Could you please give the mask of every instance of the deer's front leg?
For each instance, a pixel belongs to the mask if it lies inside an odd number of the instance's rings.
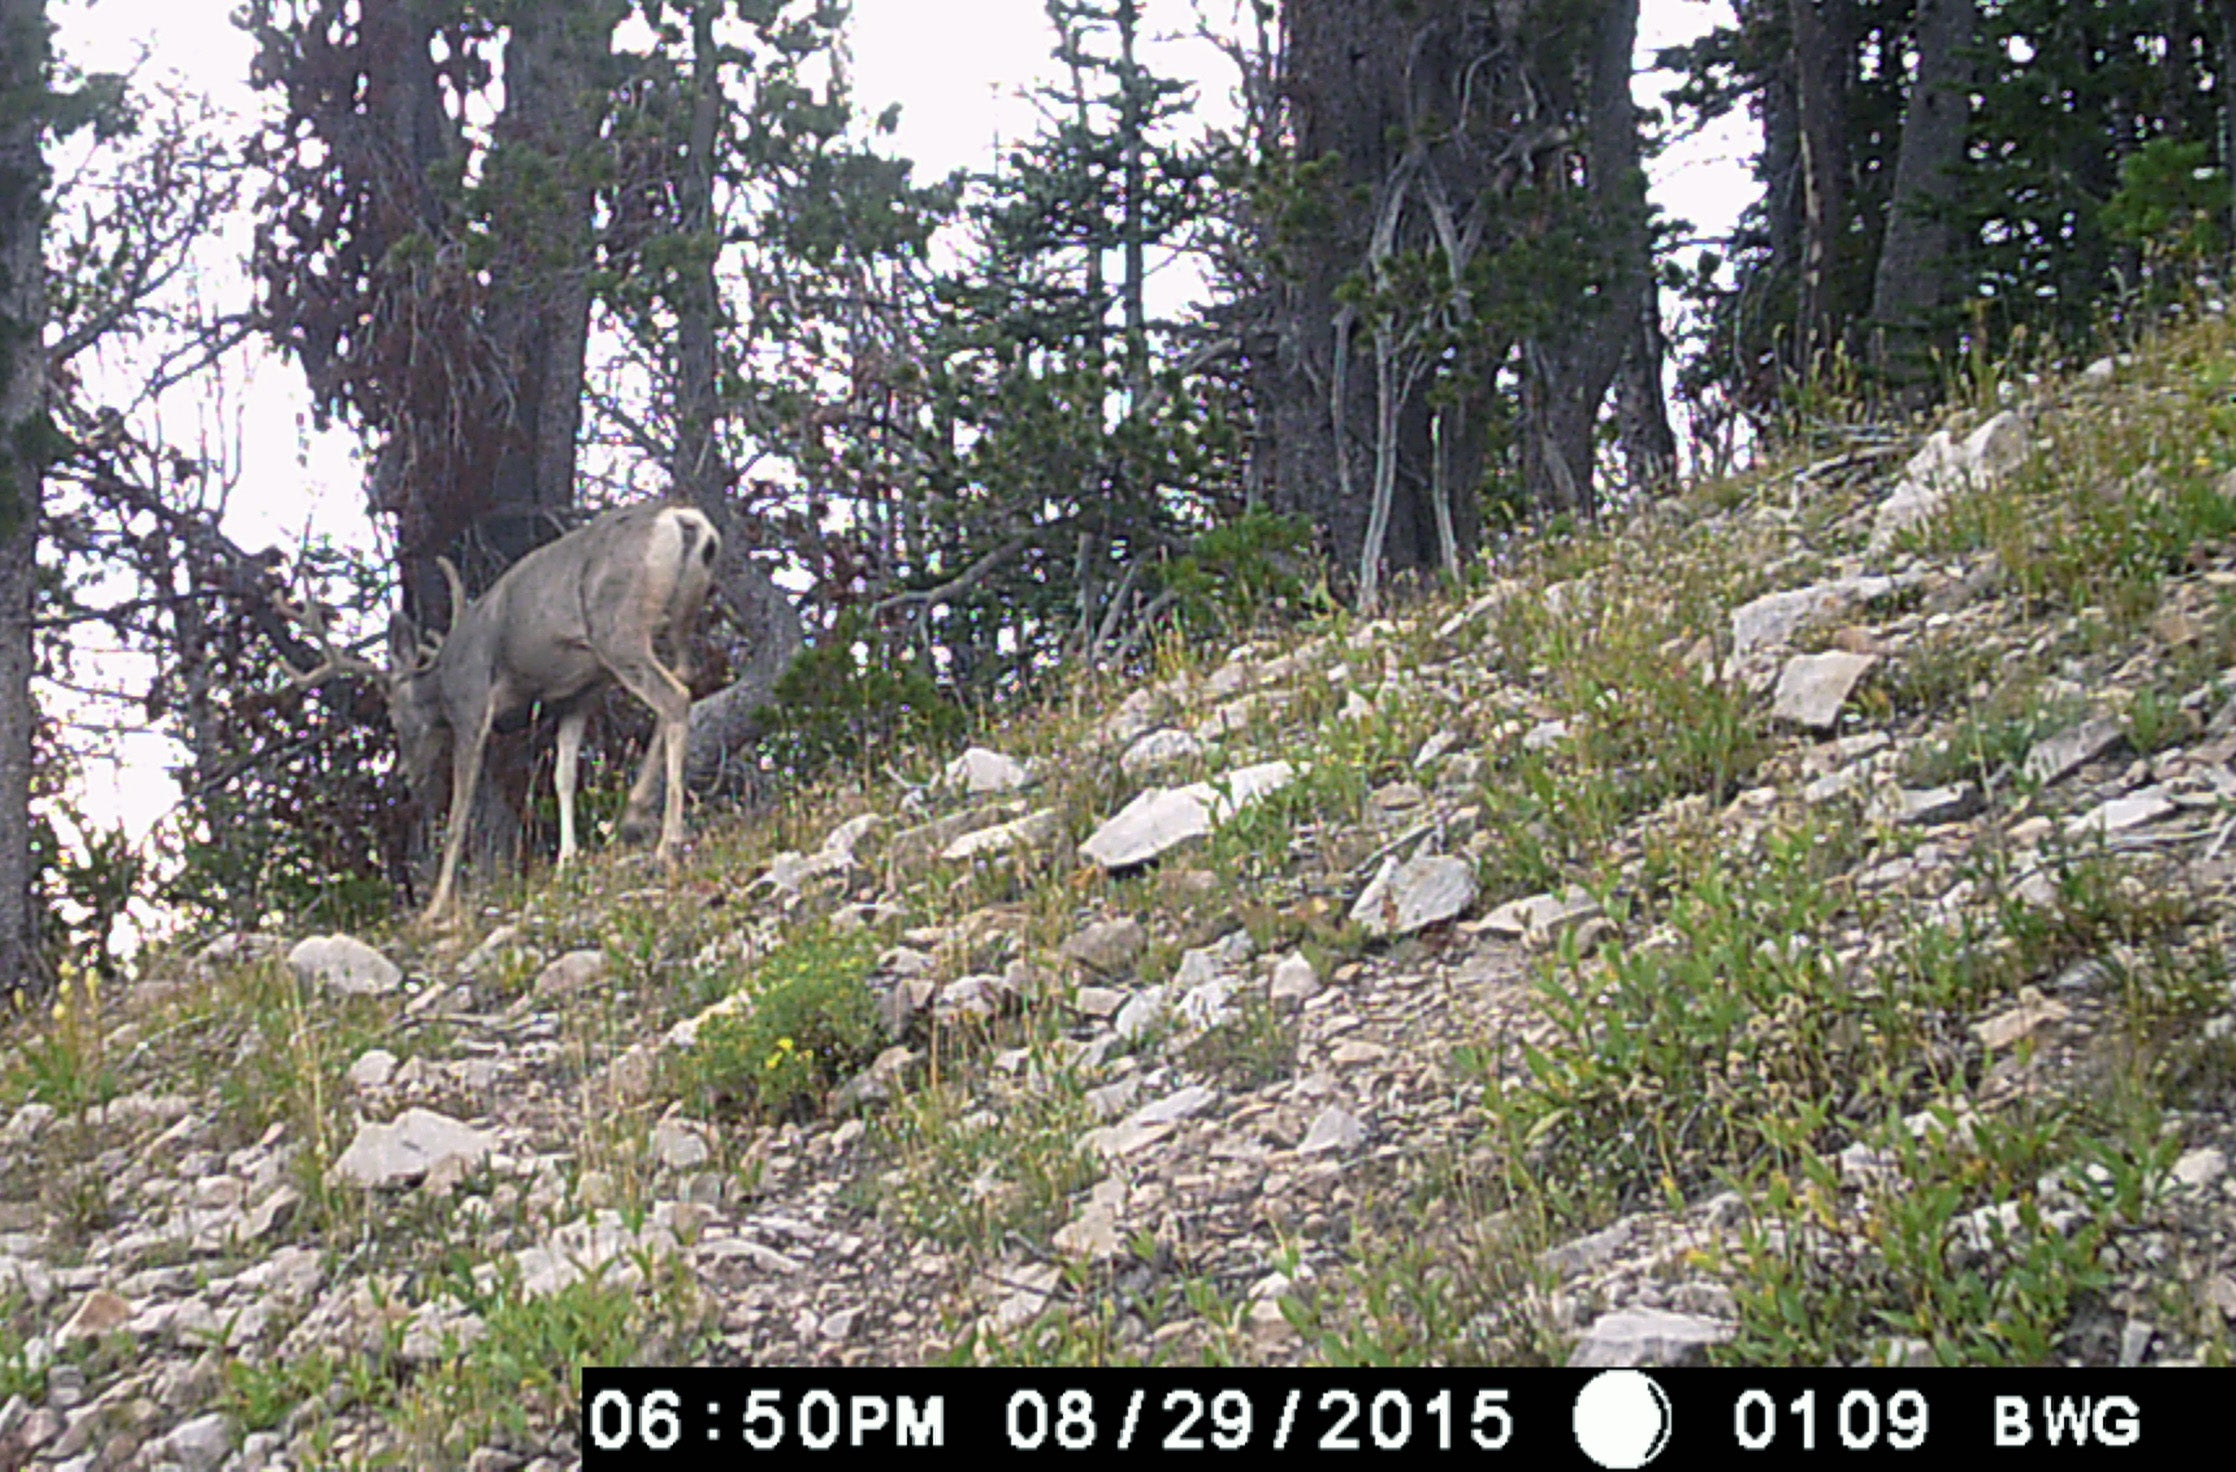
[[[452,797],[436,891],[422,919],[431,924],[445,915],[453,906],[458,865],[461,858],[484,750],[492,721],[492,711],[486,704],[471,729],[454,734]]]
[[[587,705],[570,712],[562,718],[558,731],[555,779],[559,804],[560,838],[557,866],[563,872],[574,859],[577,850],[574,810],[579,752],[588,718]]]

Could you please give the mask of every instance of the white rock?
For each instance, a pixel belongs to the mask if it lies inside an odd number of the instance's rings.
[[[306,984],[321,985],[345,995],[377,996],[391,993],[401,985],[402,973],[397,966],[376,949],[346,934],[311,936],[297,943],[288,954],[288,964]]]
[[[589,988],[605,978],[609,971],[609,963],[603,951],[596,949],[582,949],[565,954],[545,967],[535,980],[533,994],[539,999],[555,999],[570,996]]]
[[[1481,888],[1473,864],[1462,858],[1438,855],[1418,857],[1401,864],[1393,856],[1387,860],[1354,905],[1350,918],[1372,937],[1405,936],[1463,913],[1473,904]]]
[[[1172,987],[1144,987],[1126,999],[1115,1018],[1111,1018],[1111,1029],[1130,1042],[1167,1018],[1172,1011]]]
[[[1482,922],[1483,928],[1493,934],[1512,939],[1526,939],[1541,943],[1604,913],[1602,907],[1587,891],[1573,887],[1559,894],[1547,893],[1509,902],[1494,909]]]
[[[1643,1366],[1674,1366],[1704,1362],[1706,1349],[1734,1337],[1734,1324],[1651,1308],[1624,1308],[1602,1315],[1588,1328],[1567,1361],[1571,1368],[1621,1368]]]
[[[1138,919],[1129,916],[1091,924],[1065,941],[1059,954],[1098,973],[1115,975],[1131,967],[1147,949],[1148,933]]]
[[[2210,1186],[2226,1174],[2228,1167],[2225,1153],[2213,1147],[2203,1147],[2185,1153],[2176,1162],[2172,1170],[2172,1178],[2182,1185],[2201,1190]]]
[[[2111,719],[2098,717],[2035,743],[2027,754],[2022,769],[2025,776],[2045,786],[2053,785],[2110,749],[2122,739],[2121,726]]]
[[[1216,1092],[1202,1085],[1190,1085],[1135,1111],[1129,1118],[1130,1123],[1143,1126],[1173,1123],[1200,1113],[1216,1101]]]
[[[353,1063],[345,1075],[347,1082],[360,1091],[376,1090],[385,1087],[394,1074],[399,1061],[393,1053],[381,1048],[373,1048],[360,1055]]]
[[[1828,731],[1837,723],[1841,710],[1857,682],[1877,661],[1877,656],[1834,651],[1812,656],[1798,656],[1788,662],[1780,674],[1771,717],[1818,731]]]
[[[1149,776],[1196,759],[1203,752],[1202,744],[1188,731],[1165,728],[1146,733],[1133,742],[1120,758],[1120,769],[1126,776],[1137,779]]]
[[[947,765],[942,778],[944,785],[961,788],[966,794],[974,796],[1003,794],[1023,788],[1032,780],[1029,770],[1022,764],[1004,754],[980,747],[972,747]]]
[[[1277,1001],[1304,1001],[1317,994],[1322,988],[1320,980],[1310,961],[1300,954],[1292,954],[1277,961],[1273,971],[1269,991],[1270,998]]]
[[[1322,1111],[1314,1120],[1297,1148],[1298,1154],[1309,1155],[1333,1150],[1344,1151],[1354,1149],[1366,1140],[1365,1126],[1354,1116],[1339,1107],[1331,1106]]]
[[[1060,834],[1062,826],[1059,814],[1054,809],[1043,809],[1020,818],[959,836],[944,849],[941,856],[945,861],[958,862],[980,857],[992,857],[1022,849],[1031,849],[1046,845]]]
[[[2151,823],[2174,812],[2177,806],[2162,788],[2154,786],[2137,790],[2125,797],[2109,801],[2086,813],[2070,819],[2063,825],[2067,837],[2107,835]]]
[[[455,1160],[469,1168],[479,1163],[494,1147],[494,1137],[434,1111],[414,1107],[389,1124],[364,1124],[346,1151],[333,1164],[338,1178],[368,1188],[399,1186],[418,1179],[445,1162]]]
[[[1298,773],[1288,762],[1276,761],[1238,769],[1219,779],[1171,789],[1148,788],[1097,829],[1079,851],[1111,871],[1143,864],[1186,842],[1204,836],[1246,806],[1294,781]]]
[[[615,1286],[632,1291],[644,1281],[639,1259],[675,1255],[680,1249],[673,1232],[649,1221],[641,1231],[630,1231],[617,1212],[607,1210],[559,1228],[546,1242],[516,1253],[521,1296],[532,1299],[547,1296],[587,1277],[597,1276]],[[495,1283],[497,1275],[493,1265],[476,1270],[477,1282]]]
[[[221,1465],[232,1450],[232,1437],[228,1417],[213,1412],[185,1422],[155,1442],[156,1461],[168,1460],[187,1472],[212,1472]]]
[[[1901,532],[1933,519],[1959,491],[1991,485],[2025,459],[2030,445],[2025,423],[2013,411],[2003,411],[1979,426],[1961,442],[1953,441],[1946,431],[1936,431],[1907,464],[1901,481],[1876,514],[1868,549],[1874,554],[1884,552]]]
[[[663,1119],[654,1126],[648,1143],[651,1155],[659,1165],[672,1170],[687,1170],[702,1164],[712,1156],[712,1150],[704,1126],[693,1121],[678,1119]]]

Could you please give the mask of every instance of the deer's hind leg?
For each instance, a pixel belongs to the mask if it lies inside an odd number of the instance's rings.
[[[675,848],[682,838],[683,818],[682,770],[687,736],[690,698],[687,687],[651,654],[648,646],[642,655],[609,660],[609,667],[623,687],[654,710],[659,723],[628,799],[621,827],[622,836],[636,842],[646,833],[656,782],[665,777],[665,802],[656,854],[664,862],[672,861]]]

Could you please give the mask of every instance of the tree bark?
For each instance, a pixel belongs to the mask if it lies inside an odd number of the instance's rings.
[[[45,0],[0,0],[0,996],[32,988],[40,979],[30,803],[37,712],[33,699],[36,563],[47,447],[43,233],[48,175],[42,151],[50,57]]]
[[[1482,161],[1461,136],[1482,121],[1468,116],[1461,90],[1472,61],[1490,51],[1482,8],[1452,0],[1394,7],[1385,0],[1295,0],[1283,8],[1282,73],[1300,163],[1319,171],[1310,222],[1280,243],[1285,267],[1273,286],[1274,351],[1260,378],[1265,398],[1261,413],[1273,510],[1309,519],[1340,579],[1359,568],[1374,510],[1378,448],[1395,455],[1382,480],[1389,494],[1379,562],[1393,574],[1437,568],[1444,563],[1446,535],[1434,501],[1438,483],[1452,488],[1448,536],[1463,559],[1479,545],[1482,512],[1473,491],[1482,476],[1488,390],[1480,380],[1463,389],[1464,412],[1451,416],[1441,475],[1427,395],[1412,393],[1387,416],[1378,397],[1373,331],[1337,299],[1346,282],[1367,272],[1378,223],[1409,150],[1417,150],[1459,208],[1471,204],[1492,186]]]
[[[682,269],[677,292],[677,348],[673,372],[677,409],[676,457],[670,472],[675,494],[706,511],[723,542],[714,573],[715,586],[741,628],[752,657],[730,685],[692,706],[686,761],[686,786],[704,788],[721,783],[728,760],[761,733],[760,712],[804,642],[804,628],[791,602],[748,558],[749,544],[731,494],[731,473],[717,432],[722,412],[719,384],[720,298],[716,279],[714,189],[724,106],[714,25],[720,0],[699,0],[693,10],[692,122],[679,186],[682,228],[701,239],[706,252]]]
[[[1848,222],[1847,80],[1852,22],[1849,0],[1791,0],[1790,10],[1797,95],[1803,231],[1800,285],[1796,327],[1799,369],[1805,374],[1813,372],[1838,339],[1842,257]]]
[[[1592,22],[1585,87],[1585,176],[1590,218],[1606,255],[1599,291],[1562,325],[1561,336],[1531,345],[1525,366],[1523,469],[1533,500],[1584,518],[1596,515],[1595,440],[1600,410],[1623,362],[1643,356],[1648,291],[1653,290],[1649,218],[1636,110],[1631,93],[1639,0],[1605,0]],[[1647,398],[1632,384],[1632,412],[1644,422],[1660,402],[1658,358],[1650,367],[1655,383]],[[1639,423],[1637,449],[1643,456],[1654,436],[1650,426]],[[1659,438],[1669,441],[1664,408]]]
[[[1917,70],[1905,112],[1891,203],[1876,273],[1872,313],[1874,358],[1894,397],[1914,405],[1931,390],[1932,350],[1941,336],[1932,320],[1946,297],[1952,231],[1945,212],[1956,190],[1955,168],[1964,160],[1974,62],[1970,52],[1977,30],[1976,0],[1920,0],[1916,29]]]

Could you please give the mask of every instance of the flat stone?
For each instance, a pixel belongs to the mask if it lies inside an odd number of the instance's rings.
[[[648,1143],[651,1156],[659,1165],[672,1170],[688,1170],[705,1163],[713,1154],[704,1126],[692,1121],[665,1118],[654,1126]]]
[[[232,1451],[232,1434],[229,1420],[224,1414],[210,1413],[186,1421],[154,1443],[157,1461],[167,1460],[186,1472],[214,1472]]]
[[[1867,550],[1874,554],[1884,552],[1901,532],[1932,520],[1959,491],[1992,485],[2024,459],[2031,445],[2024,421],[2012,411],[1999,412],[1959,442],[1945,430],[1934,433],[1906,465],[1902,479],[1877,512]]]
[[[1975,1035],[1987,1049],[1996,1050],[2008,1048],[2043,1026],[2070,1018],[2070,1009],[2054,999],[2045,997],[2032,987],[2020,988],[2016,1005],[1974,1026]]]
[[[1788,662],[1779,676],[1771,717],[1817,731],[1830,731],[1837,723],[1839,715],[1857,682],[1877,661],[1877,656],[1834,651],[1812,656],[1797,656]]]
[[[392,993],[402,984],[402,971],[379,951],[349,935],[315,935],[298,942],[288,953],[288,964],[306,984],[323,986],[342,995],[377,996]]]
[[[390,1124],[365,1124],[333,1167],[339,1178],[369,1189],[398,1186],[417,1180],[445,1161],[458,1160],[467,1168],[479,1163],[496,1145],[493,1136],[433,1111],[416,1107],[406,1111]]]
[[[1364,1143],[1367,1133],[1362,1121],[1339,1107],[1329,1106],[1315,1118],[1297,1149],[1298,1155],[1308,1155],[1332,1151],[1345,1151],[1353,1149]]]
[[[2107,835],[2151,823],[2176,811],[2178,806],[2161,788],[2153,786],[2139,790],[2125,797],[2109,801],[2090,811],[2066,821],[2064,831],[2068,837]]]
[[[86,1295],[72,1315],[54,1335],[57,1348],[90,1339],[98,1339],[120,1330],[135,1318],[135,1309],[131,1303],[116,1293],[103,1289],[95,1289]]]
[[[1567,1361],[1571,1368],[1621,1368],[1647,1366],[1675,1366],[1705,1363],[1707,1348],[1729,1341],[1736,1332],[1734,1324],[1652,1308],[1633,1307],[1602,1314],[1585,1332]]]
[[[649,1222],[639,1231],[631,1231],[617,1212],[607,1210],[557,1229],[547,1241],[515,1254],[520,1294],[528,1300],[548,1296],[588,1277],[600,1277],[605,1283],[631,1291],[644,1281],[640,1261],[649,1257],[672,1256],[681,1250],[672,1230]],[[476,1270],[476,1282],[496,1282],[496,1270],[491,1266]]]
[[[1129,778],[1145,778],[1196,759],[1203,753],[1202,743],[1187,731],[1165,728],[1145,733],[1128,746],[1119,763],[1121,772]]]
[[[1897,789],[1888,793],[1884,801],[1874,806],[1871,814],[1880,821],[1900,826],[1929,826],[1961,821],[1980,812],[1985,802],[1977,785],[1966,783],[1921,790]]]
[[[1572,888],[1560,894],[1547,893],[1509,902],[1492,911],[1482,922],[1482,929],[1509,939],[1526,939],[1545,942],[1604,913],[1598,901],[1581,889]]]
[[[1481,888],[1473,863],[1453,856],[1422,856],[1400,864],[1393,856],[1386,861],[1353,907],[1350,918],[1372,937],[1406,936],[1462,914],[1473,904]]]
[[[942,774],[943,784],[972,796],[997,795],[1021,789],[1031,782],[1031,774],[1024,765],[1004,754],[981,747],[971,747],[947,765]]]
[[[1136,1110],[1129,1118],[1129,1122],[1137,1126],[1147,1126],[1177,1122],[1200,1113],[1216,1101],[1216,1092],[1202,1085],[1190,1085]]]
[[[1119,1228],[1126,1195],[1125,1185],[1114,1179],[1106,1179],[1091,1189],[1089,1201],[1076,1218],[1052,1235],[1052,1245],[1067,1256],[1097,1262],[1112,1260],[1125,1252],[1124,1239]]]
[[[540,999],[558,999],[574,995],[596,984],[608,975],[610,968],[604,951],[595,949],[583,949],[567,953],[545,967],[534,982],[534,995]]]
[[[1298,773],[1289,763],[1277,761],[1238,769],[1215,781],[1190,784],[1177,789],[1151,788],[1141,793],[1104,824],[1081,846],[1081,853],[1113,872],[1151,861],[1182,844],[1201,837],[1256,800],[1293,782]]]
[[[1854,608],[1885,597],[1899,587],[1895,579],[1886,577],[1857,577],[1764,595],[1734,610],[1731,616],[1732,653],[1739,657],[1784,644],[1803,629],[1837,617]]]
[[[2123,737],[2120,725],[2111,719],[2098,717],[2035,743],[2026,756],[2021,770],[2026,777],[2045,786],[2053,785],[2118,745]]]
[[[1111,1024],[1120,1038],[1132,1040],[1165,1020],[1169,1013],[1171,988],[1160,985],[1143,989],[1132,994],[1120,1008]]]
[[[1095,1018],[1108,1018],[1117,1014],[1128,999],[1129,993],[1119,989],[1094,986],[1080,986],[1074,994],[1074,1008],[1083,1015]]]
[[[375,1090],[385,1087],[396,1071],[399,1061],[395,1054],[385,1049],[373,1048],[360,1055],[353,1063],[345,1075],[347,1082],[360,1091]]]
[[[944,849],[940,857],[953,863],[980,857],[993,857],[1019,850],[1033,849],[1046,845],[1061,833],[1062,825],[1060,815],[1052,809],[1042,809],[1020,818],[959,836]]]

